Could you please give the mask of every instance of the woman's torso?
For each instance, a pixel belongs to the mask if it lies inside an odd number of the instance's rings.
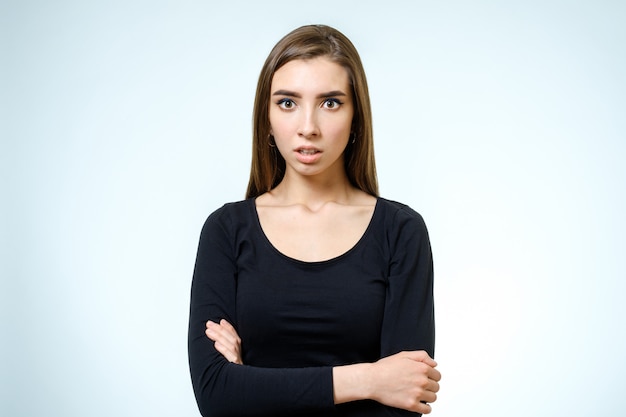
[[[237,258],[237,327],[241,338],[244,364],[272,367],[296,367],[334,365],[377,360],[380,355],[380,332],[385,300],[388,257],[382,245],[382,209],[378,201],[364,232],[353,246],[336,257],[321,261],[307,262],[285,255],[272,244],[261,227],[254,200],[245,200],[243,209],[248,213],[240,219],[247,219],[247,231],[239,241]]]

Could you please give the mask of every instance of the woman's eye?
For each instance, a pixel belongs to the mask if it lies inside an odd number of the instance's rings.
[[[295,105],[295,104],[292,99],[284,98],[286,99],[281,99],[278,103],[279,107],[283,108],[284,109],[292,109]]]
[[[335,109],[339,107],[342,103],[338,100],[336,99],[328,99],[324,101],[323,106],[328,109]]]

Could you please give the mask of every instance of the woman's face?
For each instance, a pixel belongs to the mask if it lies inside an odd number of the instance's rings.
[[[298,175],[310,176],[319,175],[344,175],[343,154],[350,137],[354,108],[348,73],[345,68],[323,56],[315,59],[290,61],[275,72],[270,89],[269,119],[276,146],[286,162],[285,176]]]

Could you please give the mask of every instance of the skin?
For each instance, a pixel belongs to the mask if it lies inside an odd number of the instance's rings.
[[[349,139],[354,111],[348,75],[345,69],[325,58],[318,58],[309,60],[295,60],[286,64],[275,73],[272,81],[269,114],[271,133],[275,139],[275,143],[286,162],[285,184],[297,178],[306,182],[334,184],[344,181],[343,154]],[[304,156],[295,151],[302,148],[317,152],[311,161],[306,161]]]
[[[286,64],[275,73],[272,81],[269,114],[271,129],[275,144],[286,162],[286,174],[278,187],[256,198],[257,211],[263,230],[276,249],[293,258],[309,262],[331,259],[344,253],[356,244],[365,231],[373,215],[376,199],[351,185],[344,169],[344,152],[350,138],[354,107],[348,75],[344,68],[324,57],[307,60],[295,60]],[[408,351],[383,358],[375,362],[333,367],[333,382],[335,404],[364,399],[371,399],[390,406],[426,414],[432,412],[429,403],[436,401],[441,375],[436,368],[437,364],[425,351]],[[218,323],[207,321],[205,335],[215,343],[215,348],[230,362],[242,365],[241,340],[233,326],[224,319]]]
[[[285,176],[279,185],[256,199],[257,210],[262,227],[268,238],[276,248],[287,256],[304,261],[319,261],[332,258],[349,250],[360,239],[368,225],[374,210],[376,199],[351,185],[344,170],[344,152],[350,138],[354,109],[348,74],[343,67],[325,58],[295,60],[286,64],[275,73],[270,90],[269,117],[274,142],[286,163]]]

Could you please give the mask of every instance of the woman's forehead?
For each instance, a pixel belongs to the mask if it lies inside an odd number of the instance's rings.
[[[319,57],[310,59],[298,59],[290,61],[278,69],[274,74],[272,81],[271,90],[272,94],[277,90],[288,90],[302,94],[309,93],[317,93],[325,91],[344,90],[349,90],[350,85],[348,71],[342,66],[326,57]]]

